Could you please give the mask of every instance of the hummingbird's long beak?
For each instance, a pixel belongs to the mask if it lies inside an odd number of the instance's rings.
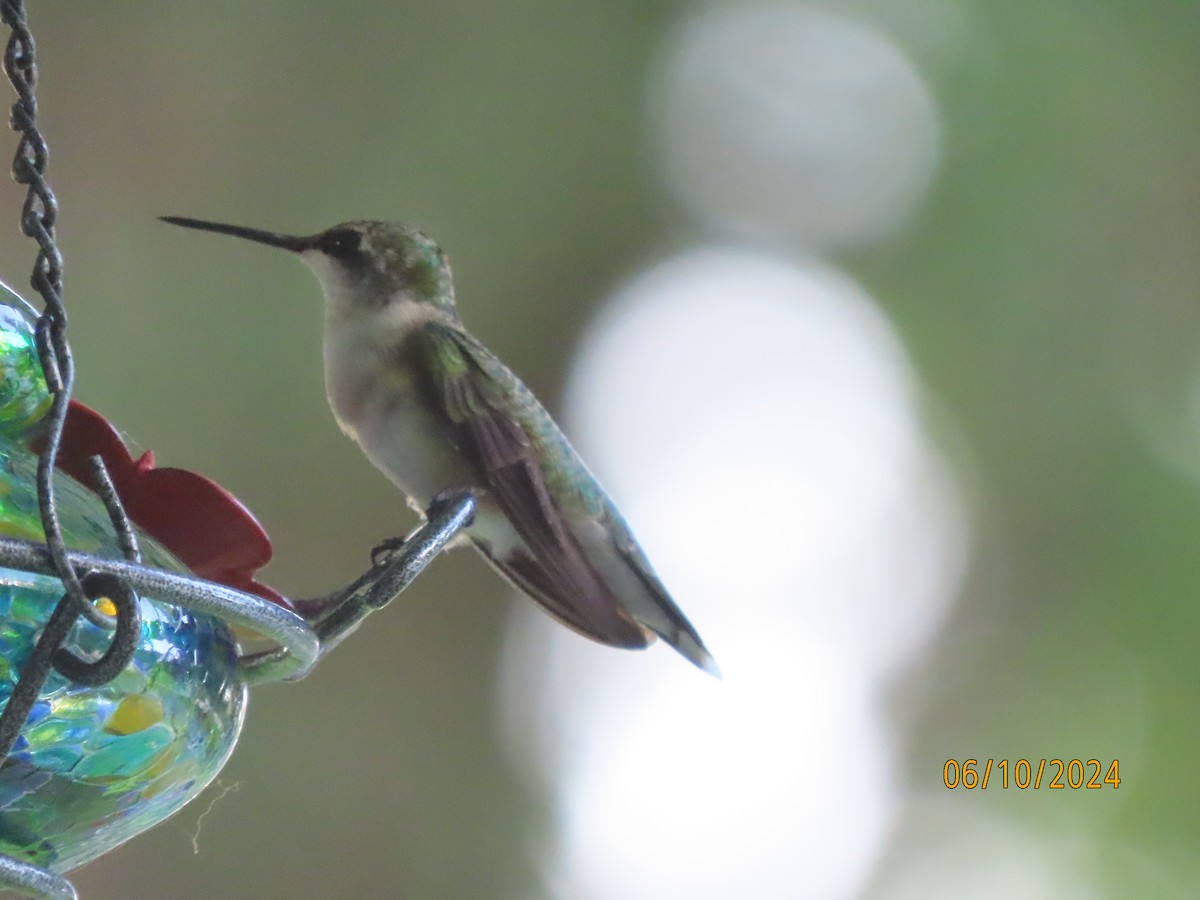
[[[230,235],[299,253],[311,247],[314,240],[310,237],[296,237],[262,230],[183,217],[165,216],[159,220],[179,226]]]

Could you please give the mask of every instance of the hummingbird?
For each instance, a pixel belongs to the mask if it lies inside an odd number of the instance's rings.
[[[699,668],[719,676],[714,659],[653,570],[621,514],[542,405],[504,363],[466,330],[457,310],[451,268],[441,246],[416,229],[393,221],[350,221],[309,236],[293,236],[257,229],[172,216],[162,222],[238,237],[295,253],[314,273],[323,287],[325,303],[323,347],[327,399],[339,426],[421,514],[446,493],[469,488],[476,496],[476,511],[465,537],[498,572],[565,625],[603,644],[641,650],[660,637]]]

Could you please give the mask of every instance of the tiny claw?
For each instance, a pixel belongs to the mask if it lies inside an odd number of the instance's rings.
[[[448,505],[460,499],[465,493],[477,499],[478,495],[476,491],[469,487],[443,489],[433,497],[430,503],[425,516],[427,520],[435,519],[440,511]],[[472,524],[474,517],[473,511],[470,518],[464,523],[464,527]]]
[[[385,539],[377,545],[373,547],[370,554],[373,567],[378,568],[384,566],[387,562],[389,557],[402,548],[406,542],[407,538],[402,536],[398,536]]]

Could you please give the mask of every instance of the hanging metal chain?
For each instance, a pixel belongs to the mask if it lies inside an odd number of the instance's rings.
[[[54,475],[75,377],[73,357],[66,337],[67,319],[62,300],[62,257],[56,242],[57,201],[44,176],[48,147],[37,126],[35,45],[26,21],[22,0],[0,0],[0,18],[13,31],[4,54],[3,67],[18,96],[12,107],[10,125],[21,136],[11,169],[15,182],[29,186],[21,217],[21,231],[38,243],[39,251],[30,282],[45,303],[36,330],[38,353],[52,404],[46,419],[46,444],[37,466],[38,499],[47,552],[66,593],[53,612],[21,674],[0,718],[0,761],[9,753],[52,667],[76,683],[93,685],[107,683],[125,668],[138,644],[141,621],[135,592],[115,576],[87,573],[82,578],[70,563],[59,520],[54,490]],[[127,558],[136,563],[140,559],[131,525],[101,460],[92,460],[100,494]],[[115,632],[108,651],[95,661],[83,660],[61,646],[80,615]],[[90,601],[107,596],[118,609],[115,619],[103,613]]]
[[[54,238],[58,204],[44,176],[48,148],[36,124],[37,105],[35,95],[37,76],[34,41],[27,24],[22,0],[0,0],[0,17],[13,30],[4,55],[4,69],[18,96],[11,110],[10,126],[21,135],[12,166],[13,180],[29,187],[20,222],[24,234],[35,239],[40,248],[30,283],[44,299],[44,309],[37,325],[38,350],[46,383],[54,399],[48,417],[47,446],[39,461],[37,476],[40,511],[47,546],[68,595],[83,604],[82,582],[67,561],[54,495],[53,476],[74,379],[74,363],[66,337],[67,316],[62,303],[62,257]]]

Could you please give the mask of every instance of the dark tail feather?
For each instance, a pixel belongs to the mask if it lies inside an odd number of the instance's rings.
[[[653,643],[653,636],[637,623],[623,615],[615,605],[606,602],[601,608],[611,609],[613,613],[602,621],[593,616],[583,617],[578,605],[566,602],[560,598],[552,580],[533,557],[520,551],[503,560],[492,554],[487,546],[480,542],[475,542],[475,546],[501,574],[515,586],[527,594],[559,621],[586,637],[611,646],[628,649],[642,649]],[[598,604],[588,604],[589,611],[598,608]]]

